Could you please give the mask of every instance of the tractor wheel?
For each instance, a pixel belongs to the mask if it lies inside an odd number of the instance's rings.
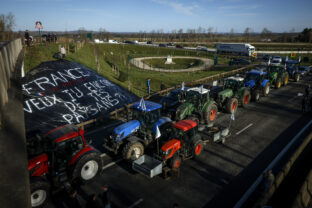
[[[99,175],[102,169],[102,162],[99,153],[94,152],[86,154],[80,158],[78,162],[77,161],[73,170],[72,177],[74,179],[78,178],[82,180],[84,182],[90,182],[97,178]]]
[[[226,103],[226,111],[231,114],[236,112],[238,105],[238,100],[235,98],[229,98]]]
[[[217,114],[218,110],[217,106],[213,103],[211,103],[207,108],[204,115],[205,123],[208,124],[209,124],[215,121]]]
[[[180,166],[182,162],[181,158],[179,156],[175,156],[171,159],[170,166],[172,169],[178,169]]]
[[[49,182],[45,179],[38,177],[38,179],[31,179],[30,185],[31,191],[31,206],[34,208],[39,208],[43,207],[48,203],[50,192],[50,186]]]
[[[188,119],[193,121],[197,123],[197,125],[200,123],[199,118],[195,116],[191,116],[186,119]]]
[[[263,96],[268,96],[268,95],[270,91],[270,87],[269,82],[267,82],[263,89]]]
[[[192,141],[192,154],[194,158],[197,158],[201,153],[204,148],[203,141],[199,138],[195,138],[194,136],[194,141]]]
[[[260,91],[258,90],[254,90],[252,94],[252,100],[256,102],[258,102],[260,99]]]
[[[289,76],[287,72],[286,74],[283,81],[283,85],[286,86],[288,84]]]
[[[280,79],[279,77],[276,81],[275,88],[278,89],[281,87],[282,83],[281,77]]]
[[[133,161],[137,159],[144,154],[144,146],[139,142],[133,141],[135,142],[128,142],[123,149],[123,150],[122,154],[124,159],[129,161]]]
[[[248,105],[250,101],[251,97],[250,92],[249,90],[245,90],[242,97],[241,98],[241,103],[242,107],[246,108]]]
[[[299,82],[300,78],[300,76],[297,72],[294,76],[294,78],[295,82]]]

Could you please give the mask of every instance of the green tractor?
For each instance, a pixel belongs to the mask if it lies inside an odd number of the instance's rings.
[[[232,114],[236,112],[238,105],[240,105],[244,108],[248,106],[251,96],[249,87],[245,87],[244,80],[244,78],[240,77],[229,77],[224,80],[224,82],[223,86],[212,87],[211,90],[211,95],[214,100],[216,100],[219,109],[223,109],[227,112]]]
[[[187,118],[195,121],[198,123],[202,123],[209,124],[214,122],[215,121],[218,110],[216,103],[213,99],[210,98],[209,90],[204,88],[202,86],[200,87],[189,88],[186,93],[185,98],[185,102],[178,106],[176,110],[175,116],[175,120],[179,121]]]
[[[282,65],[275,66],[273,65],[267,68],[267,77],[271,85],[274,85],[276,89],[279,89],[282,85],[285,86],[288,84],[289,76],[288,72],[286,71]]]

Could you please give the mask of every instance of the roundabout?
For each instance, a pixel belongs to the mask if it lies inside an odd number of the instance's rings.
[[[153,71],[164,72],[171,72],[175,73],[182,72],[192,72],[204,70],[208,69],[213,65],[213,61],[212,59],[197,57],[174,56],[170,57],[160,56],[162,57],[148,57],[134,58],[130,60],[130,63],[137,67],[141,69]],[[168,60],[170,60],[169,64]]]

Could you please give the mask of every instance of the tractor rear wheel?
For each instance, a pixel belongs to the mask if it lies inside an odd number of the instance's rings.
[[[99,153],[94,152],[86,154],[80,158],[78,162],[77,161],[73,170],[72,177],[74,179],[78,178],[82,180],[84,182],[88,182],[92,181],[99,176],[100,173],[102,169],[102,163],[101,158]]]
[[[199,138],[194,137],[193,141],[192,142],[192,154],[194,158],[197,158],[201,153],[204,148],[203,141]]]
[[[279,89],[281,87],[282,83],[282,82],[281,78],[277,78],[275,86],[276,89]]]
[[[297,72],[294,76],[294,78],[295,82],[299,82],[300,78],[300,76]]]
[[[122,154],[124,159],[129,161],[133,161],[137,159],[143,155],[144,153],[144,146],[139,142],[135,141],[133,142],[128,142],[123,149],[123,150]]]
[[[269,82],[267,82],[264,87],[263,90],[263,96],[268,96],[268,95],[270,91],[270,87]]]
[[[242,107],[246,108],[248,105],[250,101],[251,95],[250,96],[250,91],[249,90],[245,90],[242,97],[241,98],[241,103]]]
[[[286,86],[288,84],[289,76],[287,72],[286,74],[283,81],[283,85]]]
[[[229,98],[226,102],[226,110],[228,113],[232,113],[231,114],[236,112],[238,105],[238,100],[235,98]]]
[[[181,158],[179,156],[175,156],[171,159],[170,166],[170,167],[174,169],[178,169],[180,166],[182,162]]]
[[[205,123],[208,124],[209,124],[215,121],[217,114],[218,110],[217,106],[213,103],[211,103],[207,108],[204,114]]]
[[[50,192],[50,185],[48,181],[47,180],[40,177],[39,177],[35,179],[31,179],[30,183],[31,193],[31,206],[34,208],[39,208],[43,207],[48,203]]]

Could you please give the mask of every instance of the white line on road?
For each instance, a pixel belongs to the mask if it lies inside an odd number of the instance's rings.
[[[134,203],[130,206],[127,208],[133,208],[142,202],[143,202],[143,200],[141,197],[139,200]]]
[[[108,164],[101,169],[103,170],[112,166],[120,162],[121,161],[123,160],[121,159],[119,159],[115,161]]]
[[[244,128],[236,133],[236,135],[238,135],[253,125],[253,123],[251,123]]]
[[[280,160],[280,158],[284,156],[284,155],[289,149],[297,140],[306,129],[312,124],[312,120],[310,120],[310,122],[303,128],[301,130],[284,148],[274,159],[267,167],[263,172],[265,172],[268,170],[272,169],[276,163]],[[235,205],[234,208],[240,208],[245,202],[248,198],[255,190],[261,181],[262,179],[262,172],[249,188]]]

